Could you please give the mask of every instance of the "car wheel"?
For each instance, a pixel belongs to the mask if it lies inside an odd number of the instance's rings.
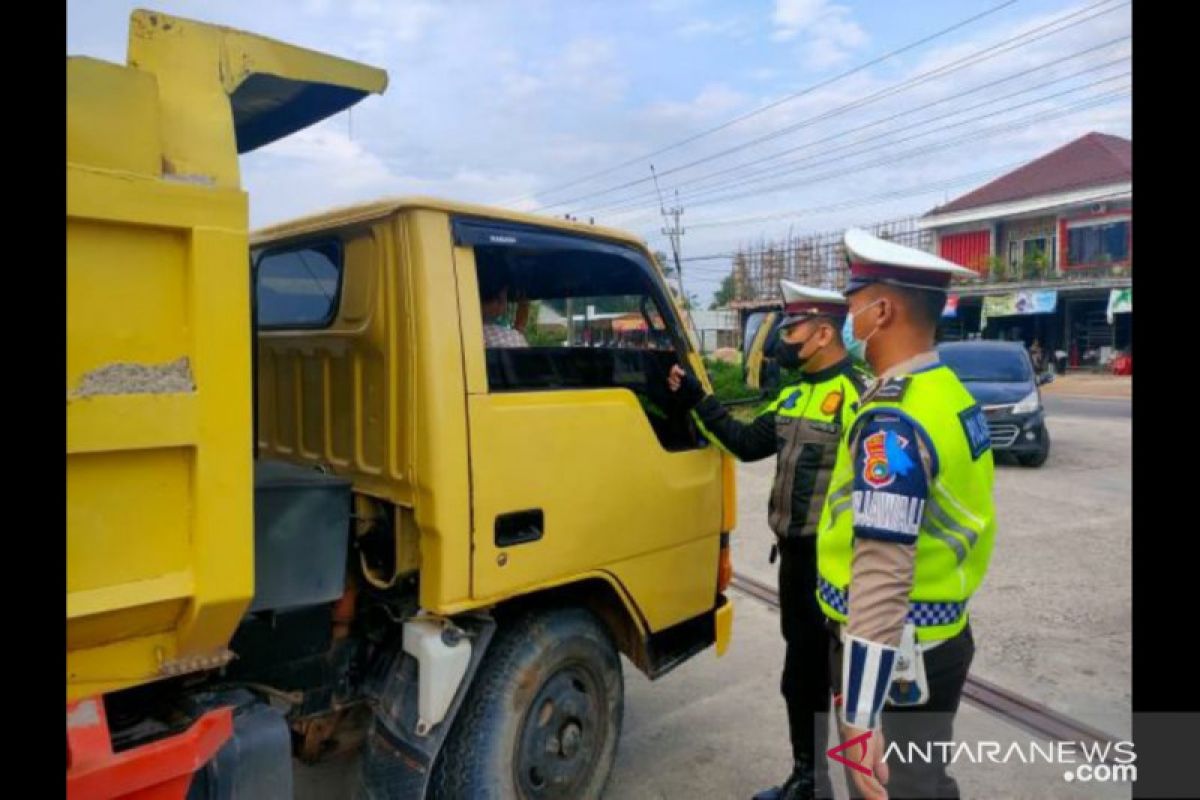
[[[1050,437],[1047,429],[1043,426],[1039,432],[1039,449],[1033,452],[1019,455],[1018,460],[1021,465],[1027,467],[1041,467],[1046,461],[1050,451]]]

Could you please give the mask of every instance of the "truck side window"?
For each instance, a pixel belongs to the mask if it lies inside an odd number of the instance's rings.
[[[702,446],[689,414],[666,387],[666,378],[671,366],[681,360],[680,348],[686,346],[679,322],[668,312],[663,291],[646,262],[630,248],[629,254],[566,249],[476,245],[474,249],[490,393],[615,388],[627,389],[634,394],[664,449],[675,451]]]
[[[258,326],[264,329],[297,329],[325,327],[331,323],[337,312],[342,271],[342,248],[337,241],[323,241],[304,245],[264,251],[258,258],[256,272],[256,295]]]

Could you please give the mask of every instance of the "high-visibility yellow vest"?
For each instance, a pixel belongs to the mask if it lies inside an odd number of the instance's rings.
[[[842,439],[818,529],[818,602],[826,615],[839,623],[847,620],[854,541],[853,506],[854,461],[850,451],[868,414],[884,409],[915,422],[926,434],[932,457],[930,488],[918,533],[908,621],[915,624],[918,641],[936,641],[957,635],[967,624],[967,602],[983,580],[990,558],[996,528],[993,501],[993,456],[982,410],[949,367],[938,365],[887,381],[903,391],[869,391]]]

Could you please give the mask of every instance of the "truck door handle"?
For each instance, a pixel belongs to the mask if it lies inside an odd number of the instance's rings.
[[[494,533],[496,547],[505,547],[540,540],[544,531],[544,517],[542,509],[531,509],[501,514],[496,517]]]

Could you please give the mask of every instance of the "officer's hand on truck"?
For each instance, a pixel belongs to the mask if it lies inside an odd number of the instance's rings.
[[[685,403],[688,408],[692,408],[704,398],[705,392],[703,387],[697,378],[683,369],[679,364],[672,366],[667,378],[667,383],[670,391],[678,394],[681,401]]]
[[[668,387],[673,392],[679,391],[683,378],[686,377],[686,372],[677,364],[671,367],[668,377]]]

